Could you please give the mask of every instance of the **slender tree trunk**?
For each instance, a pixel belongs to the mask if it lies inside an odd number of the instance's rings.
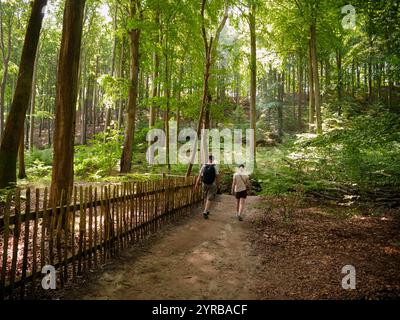
[[[257,150],[256,141],[256,127],[257,120],[256,107],[257,85],[257,49],[256,26],[256,17],[257,9],[256,2],[252,0],[250,7],[249,22],[251,49],[250,67],[251,71],[251,77],[250,100],[250,128],[253,130],[252,137],[254,144],[252,152],[253,152],[254,161],[256,164],[256,148]]]
[[[131,172],[133,147],[137,105],[139,73],[139,48],[141,29],[132,29],[129,33],[130,39],[131,61],[131,80],[129,94],[127,116],[127,123],[125,131],[125,136],[120,166],[120,173],[127,173]],[[140,7],[140,0],[131,0],[131,19],[137,18],[137,13],[139,13],[142,19],[141,13],[137,12]]]
[[[317,50],[316,24],[314,20],[310,28],[311,36],[311,58],[312,58],[314,89],[315,109],[316,121],[317,133],[320,134],[322,133],[322,123],[321,106],[320,101],[321,101],[319,77],[318,69]]]
[[[225,6],[224,15],[221,21],[217,30],[214,39],[212,36],[209,41],[207,37],[205,18],[205,8],[208,0],[202,0],[201,6],[202,28],[202,35],[204,44],[205,54],[205,65],[204,74],[203,91],[202,102],[200,110],[200,114],[198,122],[197,131],[197,140],[200,135],[204,119],[205,114],[208,107],[209,95],[209,87],[210,71],[212,66],[213,60],[214,47],[218,42],[221,33],[227,21],[228,17],[228,3],[229,2],[225,1]],[[186,175],[187,177],[191,175],[194,161],[196,155],[196,151],[192,153],[192,158],[187,170]]]
[[[11,14],[7,22],[8,26],[7,39],[7,49],[5,46],[3,41],[4,37],[3,20],[3,13],[2,4],[0,0],[0,36],[2,40],[0,43],[0,50],[2,59],[3,67],[3,73],[1,78],[0,91],[0,142],[3,135],[4,129],[4,125],[5,101],[6,87],[8,75],[9,64],[11,55],[12,47],[12,26],[13,18]]]
[[[298,77],[298,110],[297,114],[298,120],[298,125],[300,132],[303,130],[302,114],[303,102],[303,78],[304,74],[303,63],[303,59],[301,54],[300,52],[299,58]]]
[[[181,115],[180,117],[181,111],[181,99],[183,83],[183,78],[185,70],[184,67],[184,63],[181,63],[180,68],[179,77],[179,81],[177,95],[177,109],[176,113],[177,129],[177,135],[179,135],[179,133],[181,125]]]
[[[392,79],[393,78],[390,78],[389,83],[389,109],[391,112],[395,112],[395,106],[394,99],[393,95],[394,97],[393,91],[394,93],[394,83]]]
[[[340,116],[342,112],[342,108],[341,104],[343,96],[343,79],[342,60],[342,54],[341,49],[340,47],[337,51],[336,57],[337,67],[338,77],[337,92],[337,96],[339,104],[338,115]]]
[[[166,34],[165,63],[165,91],[166,107],[164,120],[164,124],[166,136],[166,154],[168,171],[169,175],[171,173],[170,154],[170,150],[169,146],[170,140],[169,130],[170,110],[170,102],[171,90],[170,92],[171,85],[171,81],[169,64],[168,47],[168,28]]]
[[[280,73],[277,75],[278,89],[278,104],[277,108],[278,118],[278,134],[280,141],[282,141],[283,135],[283,112],[284,88],[285,88],[284,84],[285,78],[284,74]]]
[[[97,83],[96,81],[99,75],[99,56],[97,56],[96,59],[96,68],[95,79],[93,79],[93,95],[92,114],[92,123],[93,129],[92,136],[93,138],[96,134],[97,118],[97,107],[99,90],[98,86],[95,84]]]
[[[315,128],[315,103],[314,84],[313,67],[311,51],[311,42],[310,40],[309,51],[309,130],[310,132],[314,132]]]
[[[47,5],[47,0],[35,0],[32,5],[31,15],[29,20],[25,38],[24,45],[21,57],[18,78],[13,100],[7,120],[4,133],[2,137],[0,149],[0,189],[7,187],[16,183],[16,165],[18,149],[23,131],[24,123],[29,104],[32,88],[32,81],[34,69],[34,65],[42,24],[43,17],[42,10]]]
[[[354,99],[355,95],[355,61],[353,58],[352,62],[351,71],[351,94]]]
[[[119,131],[122,128],[123,124],[123,123],[124,103],[122,98],[120,95],[120,98],[118,102],[118,112],[117,127]],[[124,71],[125,51],[125,38],[122,39],[121,49],[120,60],[119,73],[119,77],[122,78],[124,77]]]
[[[116,62],[117,40],[118,38],[116,33],[117,31],[117,22],[118,4],[116,4],[115,10],[113,18],[114,41],[113,46],[112,57],[111,76],[115,78]],[[105,114],[105,121],[104,130],[105,134],[109,129],[111,124],[111,108],[107,107]],[[121,50],[123,50],[122,47]]]
[[[53,205],[58,204],[60,199],[62,190],[66,191],[66,201],[71,194],[68,192],[73,185],[74,173],[73,168],[74,146],[75,127],[76,109],[79,80],[79,64],[82,38],[83,20],[85,1],[66,0],[64,10],[63,27],[56,88],[56,100],[55,123],[54,139],[53,166],[51,188],[51,199],[50,203]]]
[[[4,129],[4,123],[5,103],[5,96],[6,88],[8,73],[9,64],[9,60],[7,60],[3,62],[3,72],[1,84],[0,89],[0,139],[1,141],[3,135]]]
[[[150,106],[150,110],[149,127],[151,128],[155,126],[156,118],[156,112],[157,104],[155,101],[158,98],[159,94],[159,76],[160,60],[157,48],[154,49],[153,57],[153,61],[154,67],[152,83],[153,88],[152,89],[152,97],[154,101],[153,101]],[[155,21],[156,25],[160,28],[160,15],[159,11],[157,11]],[[157,44],[158,43],[160,42],[160,30],[157,30],[157,35],[155,40]]]
[[[35,118],[34,120],[36,101],[36,92],[37,74],[37,70],[38,60],[40,52],[39,48],[38,51],[36,55],[35,62],[33,77],[32,88],[32,92],[30,102],[31,106],[30,110],[30,114],[29,121],[30,121],[29,128],[29,151],[32,152],[34,144],[34,138]]]
[[[81,123],[81,143],[82,145],[86,145],[88,115],[88,105],[87,100],[90,93],[90,80],[86,81],[87,77],[87,62],[86,58],[87,58],[85,53],[82,53],[81,60],[82,58],[83,64],[82,84],[80,97]]]
[[[382,90],[381,92],[382,84],[382,75],[383,69],[381,64],[379,62],[376,67],[377,69],[377,90],[378,100],[381,101],[382,101]]]
[[[211,107],[212,101],[213,99],[209,89],[208,93],[207,94],[207,99],[206,108],[203,125],[203,129],[210,129],[211,127]]]
[[[87,86],[85,98],[84,103],[83,113],[84,117],[82,133],[82,144],[85,145],[87,144],[88,129],[90,122],[90,117],[91,111],[90,109],[93,105],[94,89],[93,76],[89,75],[87,82]]]

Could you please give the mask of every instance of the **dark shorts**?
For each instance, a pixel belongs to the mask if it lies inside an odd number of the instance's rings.
[[[247,190],[244,191],[238,192],[235,193],[236,200],[237,199],[246,199],[248,195]]]
[[[214,182],[214,184],[210,185],[203,184],[203,192],[205,199],[210,200],[208,201],[212,201],[215,199],[217,192],[217,186]]]

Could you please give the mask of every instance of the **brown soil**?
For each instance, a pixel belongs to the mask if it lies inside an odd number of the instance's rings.
[[[400,222],[396,211],[375,217],[354,216],[350,218],[344,216],[343,208],[335,207],[324,207],[307,203],[307,209],[294,209],[288,221],[283,220],[278,206],[270,206],[273,201],[252,197],[248,198],[248,209],[244,222],[238,222],[234,217],[235,205],[231,196],[220,196],[209,219],[204,221],[200,210],[177,225],[171,225],[144,241],[125,251],[123,257],[110,263],[79,282],[57,292],[57,297],[64,299],[238,299],[383,299],[400,297]],[[344,265],[352,265],[356,268],[357,290],[344,290],[341,285],[342,277],[341,270]]]
[[[275,200],[264,201],[263,208],[259,209],[264,212],[255,225],[256,231],[252,237],[252,246],[258,253],[262,260],[263,267],[261,272],[263,280],[259,282],[258,289],[262,294],[261,299],[400,299],[400,211],[392,210],[374,211],[368,212],[369,216],[363,216],[369,209],[352,209],[309,202],[306,209],[293,209],[288,221],[283,220],[280,210],[271,210],[270,204]],[[353,265],[356,270],[356,290],[342,290],[342,280],[345,275],[341,273],[345,265]],[[379,213],[375,217],[369,215]],[[277,207],[274,203],[271,208]]]
[[[145,241],[126,251],[121,259],[116,260],[103,268],[102,272],[97,272],[89,277],[84,284],[74,285],[61,292],[60,298],[65,299],[212,299],[257,299],[259,295],[255,292],[256,276],[256,268],[260,265],[257,258],[253,255],[247,237],[253,228],[249,218],[254,214],[254,204],[260,202],[256,196],[249,199],[248,219],[243,222],[237,221],[235,217],[235,205],[231,196],[219,196],[208,221],[203,218],[200,209],[194,215],[177,225],[168,227]]]

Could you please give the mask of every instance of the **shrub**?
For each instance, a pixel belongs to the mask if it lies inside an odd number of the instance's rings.
[[[115,170],[122,153],[123,136],[118,130],[111,130],[106,133],[101,133],[95,136],[95,138],[89,142],[88,146],[77,146],[75,152],[75,165],[74,169],[77,176],[91,180],[95,180],[110,175]]]

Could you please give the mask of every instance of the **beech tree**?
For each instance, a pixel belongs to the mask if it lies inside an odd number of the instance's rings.
[[[78,92],[79,68],[79,60],[80,56],[85,0],[78,1],[72,0],[66,0],[65,4],[63,20],[63,27],[57,79],[55,127],[53,142],[54,146],[53,159],[53,165],[51,187],[51,203],[55,204],[59,202],[62,190],[66,192],[72,187],[74,176],[73,169],[76,105]]]
[[[16,183],[16,164],[18,153],[18,149],[22,140],[23,142],[24,123],[29,104],[32,88],[32,83],[35,60],[44,14],[44,8],[47,4],[47,0],[35,0],[32,4],[31,13],[27,28],[21,59],[20,67],[14,97],[6,123],[4,133],[2,137],[0,149],[0,189]]]
[[[204,48],[204,54],[205,58],[204,63],[204,74],[203,87],[202,102],[200,108],[200,114],[197,127],[197,137],[199,137],[201,132],[202,127],[205,128],[206,124],[206,119],[205,114],[209,106],[210,101],[209,85],[210,75],[210,71],[215,61],[215,51],[217,47],[220,35],[225,26],[228,19],[229,10],[228,1],[224,1],[224,7],[223,16],[215,32],[215,35],[208,36],[209,30],[207,30],[205,12],[206,10],[207,0],[202,0],[201,7],[201,19],[202,23],[201,28],[201,33],[203,38]],[[189,176],[191,175],[193,166],[193,162],[192,160],[188,167],[186,175]],[[193,152],[193,160],[197,152]]]
[[[122,155],[120,165],[120,173],[129,173],[131,169],[132,163],[133,147],[135,127],[138,94],[139,72],[139,48],[141,31],[139,27],[133,27],[129,30],[130,48],[131,57],[130,84],[127,111],[127,120],[125,132],[125,136]],[[136,19],[141,20],[143,16],[140,0],[131,0],[130,5],[130,16],[133,26]]]

